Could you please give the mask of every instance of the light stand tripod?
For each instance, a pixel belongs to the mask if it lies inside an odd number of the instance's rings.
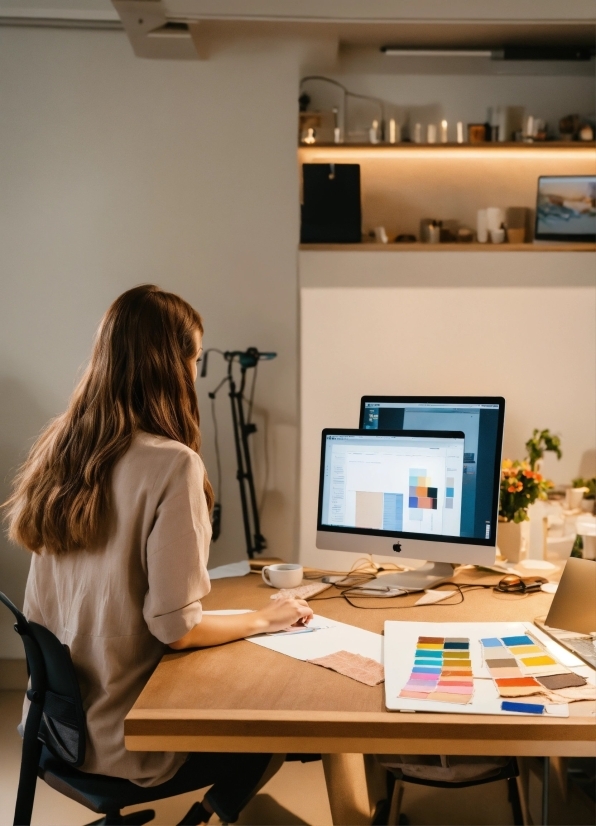
[[[256,553],[259,553],[268,546],[265,537],[261,534],[260,523],[248,437],[257,431],[256,425],[250,421],[257,365],[260,360],[270,360],[276,357],[276,352],[259,352],[257,348],[252,347],[244,351],[220,351],[212,348],[204,353],[201,377],[207,376],[207,361],[209,352],[219,352],[228,363],[227,373],[215,390],[209,393],[209,398],[214,401],[219,390],[227,383],[231,405],[237,468],[237,478],[239,483],[243,522],[248,557],[252,559]],[[244,410],[244,394],[248,369],[254,369],[248,420]],[[219,535],[221,515],[221,503],[217,502],[214,508],[214,540]],[[234,378],[233,367],[234,362],[240,364],[240,382],[238,387]]]

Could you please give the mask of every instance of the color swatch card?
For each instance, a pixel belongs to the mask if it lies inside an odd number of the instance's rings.
[[[504,699],[502,706],[504,710],[520,713],[542,714],[547,706],[557,698],[544,682],[549,680],[560,686],[569,687],[579,684],[584,685],[585,681],[560,664],[537,640],[527,634],[480,638],[483,659],[489,671],[500,697]],[[512,698],[516,698],[517,702],[508,702]],[[522,702],[519,698],[531,698]]]
[[[470,642],[468,638],[448,637],[420,636],[417,641],[412,670],[407,682],[399,694],[400,697],[436,702],[467,704],[472,698],[474,688],[472,666],[470,658]]]
[[[415,622],[398,620],[384,623],[385,706],[388,710],[432,713],[510,715],[542,713],[549,716],[568,717],[569,704],[562,698],[555,704],[546,694],[536,693],[536,682],[542,691],[547,687],[541,683],[542,674],[528,675],[523,672],[512,649],[535,644],[541,649],[515,652],[522,658],[550,656],[549,643],[542,639],[544,635],[530,623],[514,622]],[[500,692],[491,671],[493,667],[499,669],[498,680],[512,681],[502,683]],[[553,653],[556,666],[548,666],[562,673],[565,669],[558,665],[562,658]],[[494,640],[496,644],[484,646],[480,640]],[[570,692],[581,691],[582,687],[565,689]],[[503,643],[504,638],[523,638],[508,640],[509,646]],[[563,659],[564,665],[574,666]]]

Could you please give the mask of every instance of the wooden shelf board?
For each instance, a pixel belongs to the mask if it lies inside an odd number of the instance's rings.
[[[541,141],[532,143],[514,142],[487,142],[475,144],[469,143],[437,143],[433,144],[402,142],[394,144],[346,143],[339,144],[329,143],[319,143],[311,145],[299,144],[298,149],[306,151],[313,151],[321,149],[333,149],[343,153],[355,149],[364,149],[382,152],[386,150],[394,151],[405,150],[425,151],[432,150],[453,150],[464,151],[468,150],[479,151],[516,150],[529,151],[536,150],[540,151],[552,149],[571,151],[596,150],[596,142],[566,141]]]
[[[435,244],[419,243],[392,243],[384,244],[380,243],[340,244],[303,244],[299,247],[301,251],[380,252],[484,252],[488,253],[499,252],[592,252],[596,251],[596,244],[590,243],[556,243],[548,244],[532,243],[514,244],[506,243],[500,244],[482,243],[445,243]]]

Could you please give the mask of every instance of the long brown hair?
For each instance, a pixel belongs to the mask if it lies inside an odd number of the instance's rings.
[[[72,397],[66,412],[51,422],[34,445],[15,479],[12,496],[6,502],[10,538],[32,551],[59,554],[91,547],[102,539],[109,513],[111,473],[116,462],[129,448],[135,431],[141,430],[180,442],[199,453],[201,443],[199,411],[190,364],[196,352],[195,332],[203,333],[202,317],[184,300],[153,285],[143,285],[125,292],[109,308],[99,327],[90,363]],[[212,488],[205,475],[204,489],[209,509],[214,501]]]

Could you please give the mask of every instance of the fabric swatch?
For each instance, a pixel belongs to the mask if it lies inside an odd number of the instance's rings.
[[[588,684],[584,686],[570,687],[554,691],[550,690],[546,692],[550,700],[557,698],[557,701],[562,702],[591,701],[596,700],[596,687]]]
[[[343,650],[340,650],[324,657],[307,660],[309,662],[329,669],[369,686],[374,686],[384,681],[384,666],[375,660]]]
[[[510,687],[519,686],[528,686],[539,687],[539,683],[532,677],[519,677],[517,678],[497,678],[495,681],[499,687],[504,686]]]
[[[541,704],[520,703],[503,701],[501,704],[501,710],[506,711],[525,713],[542,714],[545,706]]]
[[[522,645],[533,645],[535,641],[525,634],[524,636],[517,636],[505,637],[501,638],[503,644],[507,647],[517,646]]]
[[[558,664],[553,658],[547,655],[538,656],[521,657],[521,663],[527,667],[544,666],[550,666]]]
[[[522,646],[510,646],[509,649],[511,653],[518,657],[533,654],[542,654],[543,650],[540,646],[536,645],[526,645]]]
[[[503,647],[503,643],[499,639],[495,638],[487,638],[479,640],[484,648]]]
[[[524,676],[519,668],[515,667],[507,668],[499,668],[493,669],[491,666],[490,673],[493,679],[500,678],[513,678],[520,677]]]
[[[517,668],[517,662],[515,658],[507,658],[505,659],[500,659],[490,660],[490,669],[505,668]]]
[[[535,678],[546,688],[552,690],[583,686],[587,684],[587,680],[583,677],[574,673],[570,673],[568,674],[561,674],[542,676]]]

